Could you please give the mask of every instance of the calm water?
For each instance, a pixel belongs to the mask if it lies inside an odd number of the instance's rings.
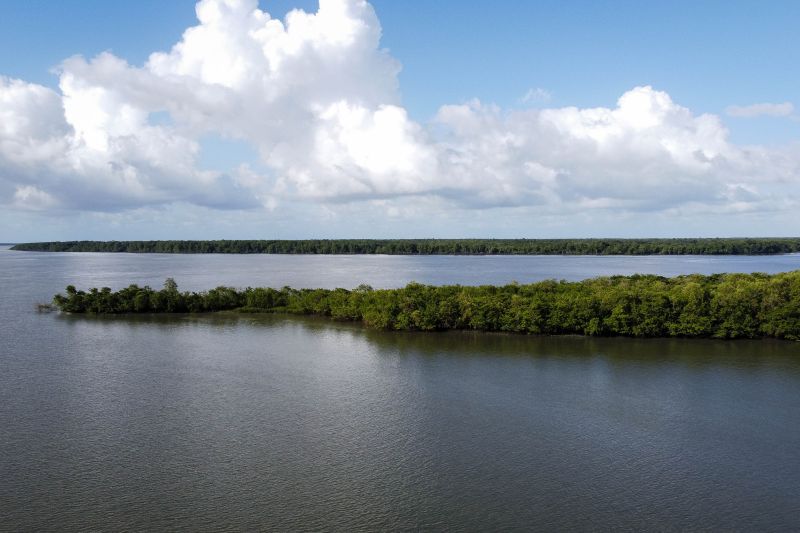
[[[385,529],[614,529],[795,531],[800,529],[800,343],[776,342],[549,338],[461,333],[434,334],[382,333],[322,320],[274,316],[90,318],[34,313],[33,306],[67,285],[120,287],[132,282],[157,286],[170,275],[186,290],[222,285],[358,286],[397,286],[412,280],[434,283],[496,283],[635,272],[779,271],[800,268],[800,257],[465,257],[208,256],[0,253],[0,529],[366,530]]]

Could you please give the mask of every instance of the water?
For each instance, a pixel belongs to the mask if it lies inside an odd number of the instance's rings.
[[[455,332],[443,334],[385,333],[319,319],[275,316],[90,318],[35,313],[34,302],[45,301],[67,284],[120,287],[132,282],[157,286],[170,275],[188,290],[219,285],[355,286],[365,281],[377,286],[398,286],[412,279],[423,282],[493,283],[554,277],[572,279],[613,272],[776,271],[798,268],[799,256],[717,258],[166,256],[0,252],[0,529],[360,530],[393,529],[655,529],[792,531],[800,529],[800,344],[774,341],[660,340],[549,338]]]
[[[694,273],[709,274],[724,272],[758,272],[775,273],[800,269],[800,254],[765,256],[446,256],[328,255],[128,254],[15,252],[0,247],[4,267],[37,278],[42,289],[36,296],[49,300],[54,291],[64,290],[64,283],[73,283],[78,289],[105,285],[117,289],[132,283],[160,287],[166,277],[174,277],[183,290],[203,290],[222,285],[239,287],[260,286],[306,288],[353,288],[364,282],[378,288],[400,287],[412,281],[431,284],[459,284],[466,285],[524,283],[554,278],[574,281],[604,275],[655,274],[669,276]],[[46,283],[51,280],[59,284]]]

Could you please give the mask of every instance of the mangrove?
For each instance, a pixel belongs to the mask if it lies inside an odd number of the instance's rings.
[[[17,244],[10,249],[19,251],[74,252],[178,253],[187,254],[212,253],[245,254],[376,254],[399,255],[768,255],[800,252],[800,238],[661,238],[613,239],[383,239],[251,240],[166,240],[144,241],[69,241],[26,243]]]
[[[364,284],[354,289],[235,288],[222,286],[202,292],[181,292],[173,279],[167,279],[161,290],[133,285],[114,292],[108,287],[79,290],[71,285],[53,299],[54,306],[66,313],[118,314],[131,313],[203,313],[220,311],[286,313],[323,316],[338,320],[359,322],[371,328],[420,331],[473,330],[545,335],[571,334],[601,336],[751,338],[769,337],[793,340],[800,340],[800,271],[769,275],[760,273],[744,274],[687,275],[670,278],[648,275],[600,277],[577,282],[551,280],[528,284],[514,283],[502,286],[434,286],[412,283],[398,289],[375,289]]]

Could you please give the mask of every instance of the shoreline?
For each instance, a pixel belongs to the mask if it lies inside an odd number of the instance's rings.
[[[128,241],[63,241],[19,243],[9,247],[13,251],[68,252],[203,254],[355,255],[584,255],[588,256],[703,255],[778,255],[800,252],[800,238],[790,237],[762,238],[648,238],[632,239],[610,238],[566,239],[319,239],[297,240],[222,240]]]

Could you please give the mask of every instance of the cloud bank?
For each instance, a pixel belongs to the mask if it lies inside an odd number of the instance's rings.
[[[401,65],[380,46],[381,26],[371,6],[363,0],[321,0],[317,13],[293,10],[282,21],[259,9],[256,0],[202,0],[195,6],[198,20],[169,51],[153,53],[141,67],[106,52],[88,60],[76,55],[60,64],[58,90],[0,76],[0,204],[19,210],[121,211],[179,203],[219,209],[278,209],[287,202],[332,206],[365,202],[383,206],[447,205],[466,210],[513,206],[562,213],[594,210],[736,212],[794,208],[800,191],[800,156],[797,147],[775,148],[735,145],[718,116],[694,113],[651,86],[635,87],[622,94],[614,107],[502,109],[476,100],[443,106],[429,123],[414,122],[401,104],[398,77]],[[259,165],[241,164],[224,172],[205,170],[199,162],[203,139],[211,135],[246,143],[258,150]],[[781,115],[794,112],[791,104],[760,104],[728,109],[731,116]],[[526,98],[546,101],[543,90]]]

